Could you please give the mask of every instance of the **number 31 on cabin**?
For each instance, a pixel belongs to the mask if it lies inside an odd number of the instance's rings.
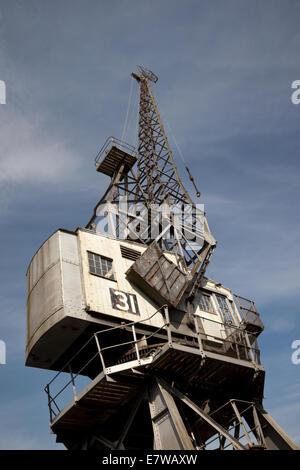
[[[110,291],[112,306],[115,309],[135,314],[140,315],[139,309],[136,296],[135,294],[131,294],[110,288]]]

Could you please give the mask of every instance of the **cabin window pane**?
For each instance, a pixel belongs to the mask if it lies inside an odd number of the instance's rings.
[[[214,313],[214,311],[212,305],[210,296],[202,293],[200,293],[199,300],[199,308],[204,311],[211,312],[209,313]]]
[[[228,303],[226,298],[223,296],[216,294],[216,297],[218,304],[220,310],[222,315],[225,322],[230,324],[234,324],[234,320],[231,312],[230,307]]]
[[[89,269],[91,273],[114,280],[113,265],[113,260],[94,253],[88,252],[88,255]]]

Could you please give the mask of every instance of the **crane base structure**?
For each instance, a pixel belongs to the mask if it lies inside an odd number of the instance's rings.
[[[262,394],[264,381],[264,368],[258,363],[219,354],[174,342],[170,329],[166,343],[148,348],[138,347],[138,341],[133,338],[134,349],[121,357],[118,364],[106,366],[104,360],[105,350],[101,350],[99,340],[95,334],[95,341],[98,351],[89,358],[86,365],[80,370],[80,374],[96,360],[102,370],[91,382],[78,393],[75,386],[79,375],[71,373],[73,362],[78,368],[78,354],[66,366],[63,370],[70,370],[61,389],[52,397],[52,391],[56,381],[60,381],[60,373],[45,387],[48,397],[51,431],[57,435],[57,441],[63,443],[68,449],[125,450],[208,450],[212,449],[255,450],[296,450],[297,446],[292,441],[264,409],[259,398],[254,395]],[[61,410],[57,404],[61,395],[68,388],[73,390],[73,399]],[[242,400],[234,395],[235,380],[238,375]],[[134,323],[133,336],[139,331],[139,325]],[[217,389],[213,384],[223,382]],[[224,402],[219,400],[221,390]],[[90,342],[86,345],[91,353]],[[226,375],[226,381],[222,380]]]

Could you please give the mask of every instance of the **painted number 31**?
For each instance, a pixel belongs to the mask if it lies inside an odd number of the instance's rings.
[[[117,290],[110,288],[110,291],[112,306],[115,310],[116,309],[126,312],[137,314],[139,314],[139,310],[137,302],[136,295],[127,293]]]

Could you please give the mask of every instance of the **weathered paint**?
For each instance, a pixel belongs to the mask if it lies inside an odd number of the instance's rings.
[[[27,272],[28,291],[27,300],[27,365],[49,368],[67,349],[84,330],[90,324],[101,324],[101,317],[97,318],[98,313],[118,320],[137,321],[144,320],[144,324],[160,328],[166,321],[161,310],[148,320],[160,307],[127,277],[126,273],[135,261],[122,257],[120,245],[133,249],[142,253],[146,250],[146,246],[133,242],[115,239],[106,235],[80,228],[73,232],[58,230],[42,245],[33,258]],[[201,316],[204,331],[212,340],[217,341],[225,338],[226,334],[223,323],[223,319],[214,295],[218,293],[233,301],[230,290],[205,278],[201,285],[211,294],[211,300],[214,307],[214,313],[200,311],[197,294],[193,302],[196,315]],[[113,260],[114,280],[93,274],[89,272],[88,251]],[[124,293],[135,295],[138,306],[138,313],[118,309],[112,304],[110,289]],[[177,332],[184,334],[188,332],[185,320],[174,325]],[[185,298],[183,297],[177,309],[185,314]],[[232,304],[236,317],[240,320],[236,307]],[[173,256],[168,254],[169,260]]]

